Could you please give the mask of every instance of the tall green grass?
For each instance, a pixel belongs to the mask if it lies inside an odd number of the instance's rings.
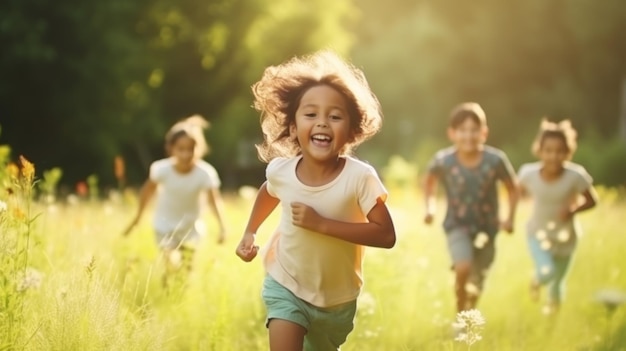
[[[226,206],[230,235],[225,245],[215,245],[216,237],[209,234],[196,254],[194,266],[184,285],[165,291],[159,282],[163,269],[153,238],[148,215],[131,237],[122,237],[121,233],[134,209],[133,198],[44,204],[30,201],[15,203],[8,198],[0,199],[8,205],[0,214],[1,237],[0,350],[267,350],[267,334],[264,324],[264,308],[260,296],[263,272],[260,260],[245,264],[235,256],[234,249],[244,228],[253,199],[227,193]],[[478,306],[486,320],[481,339],[470,350],[626,350],[626,306],[619,307],[612,313],[593,298],[599,290],[610,288],[626,290],[626,240],[622,222],[626,209],[623,196],[615,190],[604,190],[599,207],[579,217],[585,229],[568,278],[567,297],[559,314],[547,317],[541,313],[541,306],[531,302],[527,290],[532,268],[522,228],[529,209],[527,203],[521,203],[515,234],[498,236],[496,261],[490,273],[484,295]],[[453,278],[440,225],[428,227],[422,224],[422,200],[415,188],[393,188],[389,203],[399,240],[392,250],[367,248],[364,292],[360,299],[355,329],[342,349],[348,351],[389,350],[466,350],[468,346],[454,340],[451,325],[455,318],[452,288]],[[267,241],[278,218],[274,213],[258,234],[260,243]],[[24,274],[37,272],[38,280],[24,288]],[[217,229],[209,215],[211,234]],[[444,206],[441,202],[438,221],[443,214]]]

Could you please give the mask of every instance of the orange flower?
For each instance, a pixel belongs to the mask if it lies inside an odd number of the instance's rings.
[[[88,195],[88,188],[87,184],[83,181],[76,183],[76,191],[79,196],[83,196],[83,197]]]
[[[27,180],[28,184],[32,182],[34,178],[35,168],[33,164],[24,157],[24,156],[20,155],[20,162],[22,166],[21,172],[24,177]]]
[[[114,172],[116,179],[120,182],[124,181],[125,175],[125,165],[123,157],[119,156],[116,156],[114,160]]]

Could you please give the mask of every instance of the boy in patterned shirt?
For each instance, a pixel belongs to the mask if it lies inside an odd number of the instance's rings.
[[[432,224],[435,210],[435,195],[437,183],[442,183],[447,197],[447,211],[443,223],[455,275],[455,289],[457,312],[475,308],[483,287],[484,280],[495,256],[495,238],[500,228],[512,234],[517,201],[515,173],[505,153],[493,147],[485,145],[488,132],[485,113],[479,104],[471,102],[459,104],[452,112],[447,133],[453,145],[437,152],[429,164],[424,185],[424,193],[426,204],[425,224]],[[497,187],[498,181],[503,182],[508,194],[508,215],[502,223],[499,219],[498,192]]]

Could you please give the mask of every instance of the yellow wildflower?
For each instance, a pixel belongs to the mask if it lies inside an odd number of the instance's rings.
[[[21,172],[26,181],[30,183],[34,178],[35,168],[33,164],[24,157],[24,156],[20,155],[20,162],[22,166]]]
[[[19,168],[16,164],[12,163],[9,163],[7,167],[7,172],[11,180],[16,180],[19,174]]]

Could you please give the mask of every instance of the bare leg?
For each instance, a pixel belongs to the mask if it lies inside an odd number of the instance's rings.
[[[480,295],[479,293],[467,293],[466,304],[466,309],[472,309],[476,308]]]
[[[303,351],[304,337],[307,331],[305,328],[298,324],[286,320],[278,319],[271,319],[268,326],[269,332],[270,351]]]
[[[470,274],[472,265],[471,261],[463,261],[454,264],[454,268],[456,277],[455,282],[455,291],[457,302],[457,310],[458,312],[466,310],[468,307],[468,294],[466,289],[466,285]]]
[[[530,287],[530,296],[532,301],[535,302],[539,301],[540,297],[541,287],[540,283],[534,278],[531,280]]]

